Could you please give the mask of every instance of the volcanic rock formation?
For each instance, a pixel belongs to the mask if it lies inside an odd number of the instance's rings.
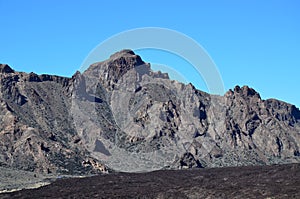
[[[8,65],[0,64],[0,121],[0,165],[19,169],[49,173],[85,174],[106,171],[110,168],[119,171],[147,171],[168,168],[214,167],[287,163],[300,162],[300,110],[293,105],[274,99],[263,100],[257,92],[251,88],[238,86],[221,96],[212,95],[198,90],[191,84],[186,85],[169,79],[167,74],[152,71],[149,64],[142,61],[141,57],[130,50],[123,50],[112,55],[108,60],[93,64],[83,73],[78,72],[71,78],[48,75],[29,74],[12,70]]]

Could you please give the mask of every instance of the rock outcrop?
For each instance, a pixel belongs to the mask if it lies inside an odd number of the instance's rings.
[[[199,167],[213,167],[270,164],[300,162],[300,110],[293,105],[273,99],[263,100],[255,90],[246,86],[232,89],[223,96],[215,96],[198,90],[191,84],[186,85],[169,79],[167,74],[152,71],[149,64],[145,62],[131,50],[123,50],[112,55],[108,60],[93,64],[83,73],[77,72],[72,78],[16,72],[6,65],[1,65],[0,70],[1,89],[0,94],[0,121],[0,165],[33,171],[63,173],[88,173],[100,171],[106,171],[110,168],[119,171],[147,171],[165,168],[173,168],[177,169]]]
[[[14,70],[11,69],[10,66],[9,66],[6,64],[0,64],[0,73],[14,73]]]
[[[4,66],[5,73],[0,73],[0,118],[1,122],[0,129],[0,165],[25,170],[46,173],[77,174],[83,174],[100,172],[108,170],[101,168],[95,168],[91,165],[82,164],[89,158],[94,159],[88,155],[89,153],[81,143],[75,129],[70,111],[71,101],[69,96],[70,92],[70,88],[74,80],[69,78],[47,75],[39,75],[32,73],[28,74],[20,72],[11,73],[12,70]]]

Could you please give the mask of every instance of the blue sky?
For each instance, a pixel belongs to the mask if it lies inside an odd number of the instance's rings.
[[[7,63],[18,71],[55,74],[59,75],[70,76],[78,70],[85,58],[93,48],[113,35],[130,29],[146,27],[161,27],[176,30],[192,38],[204,47],[216,64],[223,79],[226,91],[236,85],[248,85],[259,91],[263,98],[276,98],[300,106],[299,78],[300,72],[300,2],[291,0],[283,1],[270,0],[260,1],[229,1],[156,1],[98,1],[94,0],[80,1],[42,1],[0,0],[1,17],[0,22],[1,29],[0,34],[0,63]],[[146,50],[138,52],[145,61],[163,64],[173,67],[188,67],[184,61],[165,52]],[[205,85],[199,77],[193,77],[193,72],[186,76],[200,89],[206,91]]]

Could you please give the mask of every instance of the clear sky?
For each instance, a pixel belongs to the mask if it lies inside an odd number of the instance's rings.
[[[300,91],[299,87],[300,71],[300,3],[296,0],[271,0],[255,0],[193,1],[136,1],[100,1],[92,0],[62,1],[0,0],[1,17],[0,22],[1,29],[0,34],[0,63],[6,63],[18,71],[55,74],[59,75],[70,76],[79,69],[83,61],[90,51],[103,41],[116,34],[133,28],[152,27],[160,27],[172,29],[188,35],[204,47],[216,64],[223,79],[226,91],[236,85],[248,85],[260,92],[263,98],[276,98],[300,106]],[[184,65],[183,61],[167,53],[149,50],[138,52],[146,62],[165,64],[174,67],[180,67]],[[193,79],[191,74],[191,80],[199,89],[207,91],[201,79]]]

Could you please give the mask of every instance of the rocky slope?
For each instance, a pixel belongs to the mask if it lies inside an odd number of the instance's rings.
[[[1,122],[0,131],[0,166],[45,173],[49,173],[86,174],[90,172],[96,172],[99,170],[105,170],[105,167],[93,158],[89,156],[89,152],[80,144],[80,140],[74,127],[72,117],[69,113],[71,102],[70,97],[72,92],[70,91],[74,78],[68,78],[46,75],[37,75],[33,73],[28,74],[14,71],[7,65],[0,65],[0,79],[1,83],[0,88],[0,118]],[[86,162],[86,165],[81,164]]]
[[[300,162],[300,110],[293,105],[273,99],[262,100],[256,91],[246,86],[229,91],[223,96],[210,95],[196,89],[192,84],[186,85],[169,79],[167,74],[152,71],[149,63],[144,63],[140,57],[129,50],[123,50],[111,56],[108,60],[91,65],[83,74],[77,72],[72,78],[16,72],[6,65],[0,65],[1,90],[0,95],[0,165],[26,170],[50,173],[85,174],[106,171],[110,168],[119,171],[147,171],[166,168],[216,167],[227,166],[271,164]]]

